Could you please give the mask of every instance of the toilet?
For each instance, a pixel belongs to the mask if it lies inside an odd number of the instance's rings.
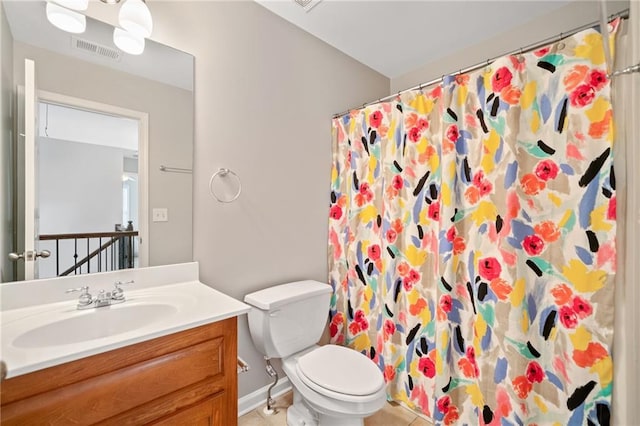
[[[346,347],[334,345],[317,346],[325,326],[329,309],[331,290],[329,285],[315,281],[308,280],[278,285],[246,295],[244,301],[253,307],[248,316],[251,337],[257,349],[267,358],[282,358],[283,369],[293,386],[293,403],[287,410],[287,426],[354,426],[363,425],[363,419],[381,409],[387,400],[383,375],[375,363],[366,356]]]

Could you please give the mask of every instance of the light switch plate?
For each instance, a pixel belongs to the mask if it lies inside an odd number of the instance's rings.
[[[167,222],[168,220],[168,209],[166,208],[153,208],[152,215],[152,221],[155,222]]]

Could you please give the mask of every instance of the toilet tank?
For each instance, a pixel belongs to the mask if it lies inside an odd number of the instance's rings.
[[[330,285],[312,280],[306,280],[274,286],[246,295],[244,301],[253,307],[248,316],[251,337],[257,349],[268,358],[283,358],[316,344],[322,335],[328,316],[332,289]]]

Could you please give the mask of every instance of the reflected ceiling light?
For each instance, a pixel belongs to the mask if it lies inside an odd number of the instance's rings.
[[[151,14],[147,6],[143,0],[126,0],[122,5],[119,12],[119,25],[130,33],[142,37],[149,37],[151,34],[153,26]]]
[[[83,11],[87,9],[89,0],[52,0],[57,4],[66,8],[81,11]]]
[[[113,40],[116,46],[120,49],[125,52],[133,55],[137,55],[141,54],[144,50],[145,46],[145,41],[144,37],[138,36],[120,28],[114,28]]]
[[[79,13],[65,8],[55,3],[47,2],[46,9],[46,15],[49,22],[59,29],[72,33],[83,33],[86,28],[86,17]]]

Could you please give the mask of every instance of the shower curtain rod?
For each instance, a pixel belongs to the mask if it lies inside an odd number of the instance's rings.
[[[480,69],[489,65],[491,61],[498,59],[499,57],[525,53],[538,49],[545,46],[554,41],[560,41],[579,32],[592,27],[600,25],[600,21],[598,20],[573,29],[567,32],[562,32],[558,35],[547,38],[541,41],[521,48],[499,56],[454,72],[445,75],[458,75],[463,74]],[[405,92],[418,89],[419,90],[443,81],[445,74],[443,76],[398,92],[394,94],[369,102],[334,115],[333,118],[337,118],[342,116],[357,108],[364,108],[364,107],[389,100]],[[629,16],[629,9],[625,9],[609,16],[609,21],[618,18],[627,19]],[[615,71],[612,76],[618,75],[620,73]]]

